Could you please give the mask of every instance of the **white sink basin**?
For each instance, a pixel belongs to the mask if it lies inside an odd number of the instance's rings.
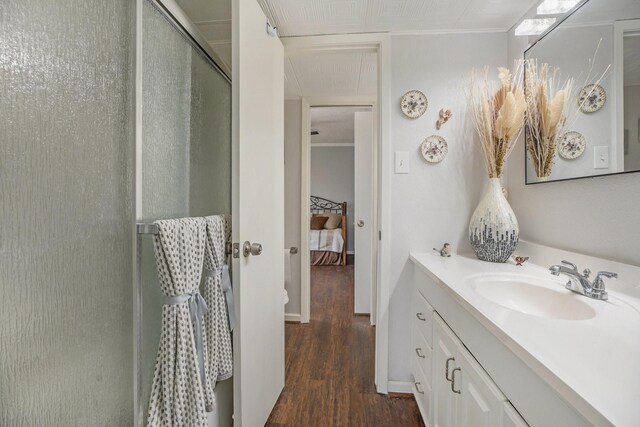
[[[534,316],[552,319],[571,320],[583,320],[590,319],[596,316],[594,308],[585,301],[586,297],[564,289],[559,283],[524,275],[497,275],[480,275],[469,278],[469,282],[477,294],[501,306],[511,310]]]

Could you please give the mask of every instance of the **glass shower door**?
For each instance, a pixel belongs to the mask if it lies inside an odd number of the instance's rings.
[[[135,9],[129,0],[66,0],[62,1],[4,0],[0,1],[0,426],[133,426],[133,314],[131,280],[133,273],[133,96],[133,28]]]
[[[138,223],[150,223],[159,219],[231,213],[231,85],[200,50],[153,1],[143,0],[142,17],[142,62],[141,66],[142,94],[142,136],[139,149],[139,210],[136,215]],[[154,258],[152,236],[138,235],[139,337],[137,360],[138,366],[138,420],[146,420],[152,379],[159,342],[163,297],[160,291]],[[216,388],[219,418],[228,421],[220,423],[231,425],[232,401],[231,380],[219,383]]]

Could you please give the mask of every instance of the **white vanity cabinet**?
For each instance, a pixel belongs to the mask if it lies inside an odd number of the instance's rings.
[[[456,335],[428,303],[417,289],[414,301],[414,325],[412,337],[414,350],[412,368],[414,376],[414,394],[420,408],[425,424],[431,427],[515,427],[522,427],[527,425],[493,381]],[[422,334],[427,325],[429,330]],[[429,321],[424,314],[430,315]],[[426,340],[425,334],[431,338]]]
[[[433,321],[434,310],[427,302],[417,290],[415,290],[413,302],[412,351],[412,371],[414,378],[414,385],[413,390],[415,398],[426,425],[431,425],[431,420],[433,412],[433,393],[432,385],[433,381],[432,372],[433,344]]]

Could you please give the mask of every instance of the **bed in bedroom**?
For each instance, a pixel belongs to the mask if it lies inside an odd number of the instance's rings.
[[[347,202],[335,202],[316,196],[310,196],[310,239],[311,265],[346,265],[346,226]]]

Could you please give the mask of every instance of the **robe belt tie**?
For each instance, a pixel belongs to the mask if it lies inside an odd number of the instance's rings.
[[[192,292],[176,296],[166,296],[164,301],[166,305],[180,305],[188,301],[191,320],[194,326],[195,340],[196,349],[199,368],[203,391],[206,389],[206,382],[204,358],[203,331],[203,316],[209,310],[205,301],[197,289]]]
[[[236,323],[234,300],[232,287],[232,283],[228,265],[225,264],[221,267],[215,270],[205,269],[205,278],[213,278],[220,274],[222,275],[221,288],[224,292],[227,305],[228,320],[229,320],[230,329],[232,332]]]

